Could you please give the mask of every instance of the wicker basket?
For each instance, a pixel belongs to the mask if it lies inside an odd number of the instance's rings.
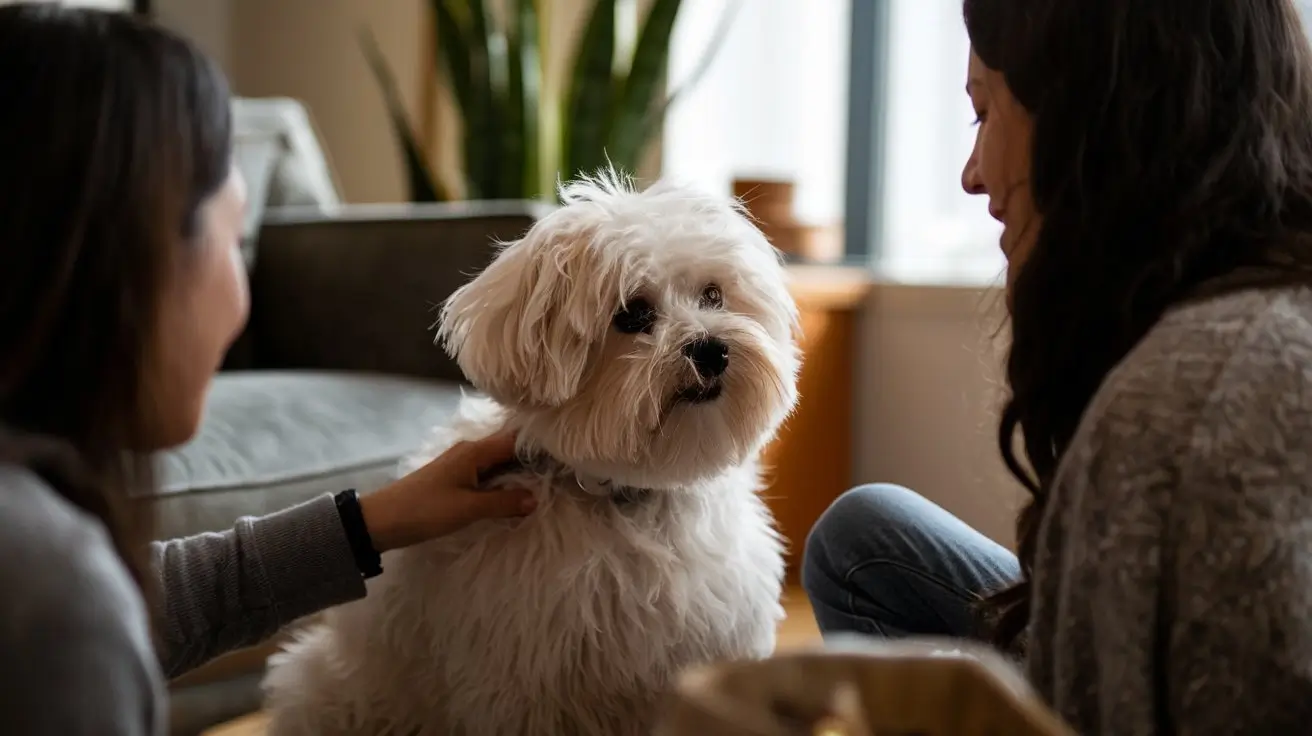
[[[656,735],[661,736],[974,736],[1066,736],[1074,733],[1039,701],[1012,665],[988,649],[957,642],[929,640],[892,642],[854,639],[830,643],[829,648],[781,653],[765,661],[732,663],[687,672],[666,704]]]

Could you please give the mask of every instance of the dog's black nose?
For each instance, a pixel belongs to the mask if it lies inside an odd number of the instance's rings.
[[[727,367],[729,359],[729,349],[727,344],[718,338],[702,338],[686,344],[683,349],[684,354],[692,361],[699,376],[705,379],[714,378],[723,374]]]

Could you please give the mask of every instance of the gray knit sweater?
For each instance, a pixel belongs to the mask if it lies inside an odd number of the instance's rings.
[[[330,494],[265,518],[238,520],[233,530],[152,545],[153,565],[160,579],[159,654],[152,646],[144,603],[114,550],[102,525],[58,496],[40,479],[23,469],[0,465],[0,665],[0,733],[15,736],[40,735],[154,736],[166,733],[165,677],[176,676],[224,652],[265,639],[296,618],[364,595],[365,591]]]
[[[1183,307],[1168,314],[1111,374],[1094,398],[1058,471],[1038,539],[1034,579],[1036,597],[1029,637],[1028,670],[1036,689],[1082,734],[1291,734],[1312,732],[1312,292],[1297,290],[1240,292]]]

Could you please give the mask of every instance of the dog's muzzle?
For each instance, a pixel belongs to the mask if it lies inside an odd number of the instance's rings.
[[[683,348],[684,355],[690,359],[699,377],[704,380],[710,380],[718,378],[726,371],[729,361],[729,347],[725,342],[717,338],[701,338],[686,344]]]
[[[713,401],[721,396],[723,389],[722,383],[717,380],[709,383],[693,385],[684,389],[677,394],[676,399],[680,401],[697,404]]]
[[[729,362],[729,346],[722,340],[711,337],[697,339],[683,346],[682,352],[692,365],[698,382],[681,390],[675,397],[677,401],[699,404],[713,401],[721,395],[723,388],[721,378],[727,369]]]

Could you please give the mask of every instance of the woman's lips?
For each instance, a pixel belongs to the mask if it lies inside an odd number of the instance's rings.
[[[1004,230],[999,237],[999,247],[1005,257],[1009,258],[1012,250],[1011,245],[1008,241],[1006,224],[1005,219],[1005,209],[990,204],[989,209],[989,213],[993,218],[1004,226]]]

